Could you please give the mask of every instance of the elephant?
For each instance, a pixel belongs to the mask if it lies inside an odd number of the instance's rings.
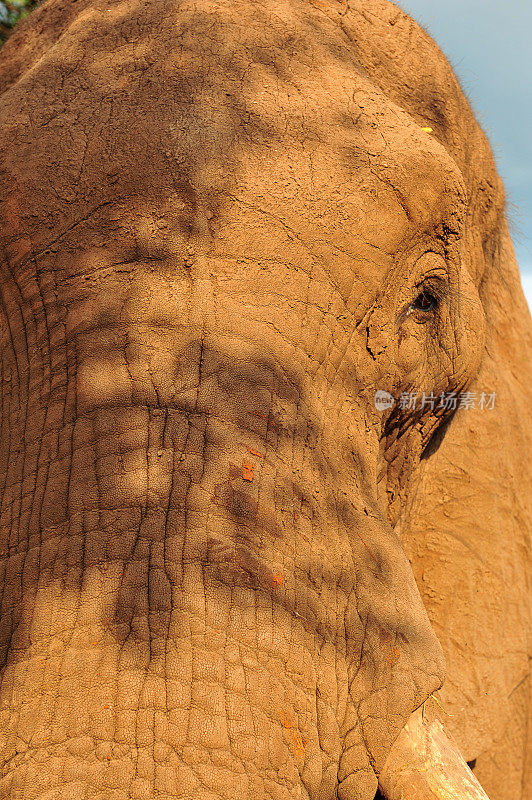
[[[430,36],[394,3],[375,0],[48,0],[19,25],[0,53],[1,436],[0,579],[0,797],[9,800],[286,800],[476,798],[524,800],[532,796],[531,407],[532,330],[507,223],[505,192],[485,137],[447,61]]]

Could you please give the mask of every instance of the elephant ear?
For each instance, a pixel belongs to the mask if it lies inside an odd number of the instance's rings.
[[[504,191],[494,165],[490,148],[449,65],[428,34],[393,4],[380,0],[354,0],[340,23],[356,47],[357,59],[381,90],[441,142],[461,170],[468,196],[469,212],[464,237],[464,266],[476,286],[486,319],[486,339],[478,372],[467,389],[474,394],[475,407],[459,409],[436,445],[428,448],[419,469],[418,486],[401,521],[401,535],[431,621],[443,647],[447,662],[447,679],[434,708],[468,760],[476,760],[475,771],[491,797],[532,797],[532,696],[530,670],[532,651],[532,593],[531,589],[532,479],[532,402],[532,326],[504,213]],[[480,408],[481,393],[494,396],[494,408]]]

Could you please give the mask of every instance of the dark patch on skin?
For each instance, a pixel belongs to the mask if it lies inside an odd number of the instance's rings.
[[[421,460],[426,459],[435,454],[441,445],[456,413],[456,409],[450,412],[440,423],[436,429],[431,435],[420,456]]]
[[[207,544],[207,554],[204,569],[212,578],[230,586],[244,586],[255,589],[270,589],[275,584],[273,571],[251,553],[249,549],[239,545],[230,544],[217,539],[209,538]]]
[[[251,497],[248,493],[238,489],[233,488],[229,480],[216,486],[213,500],[215,504],[221,507],[231,515],[236,520],[244,521],[257,520],[258,502]],[[241,473],[237,473],[237,478],[240,474]]]

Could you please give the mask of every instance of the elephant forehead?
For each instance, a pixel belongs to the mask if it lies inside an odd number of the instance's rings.
[[[233,3],[184,3],[156,23],[142,4],[115,4],[102,18],[97,4],[83,10],[56,44],[4,94],[0,138],[18,141],[16,160],[7,165],[9,234],[16,258],[45,248],[52,241],[69,239],[74,247],[87,244],[86,220],[109,231],[106,245],[118,252],[129,246],[126,239],[144,242],[151,251],[165,224],[172,229],[174,240],[209,234],[219,254],[236,258],[254,253],[263,257],[286,258],[287,237],[330,267],[334,281],[348,285],[360,274],[363,284],[379,283],[393,256],[410,241],[461,211],[464,193],[460,172],[442,145],[371,83],[355,61],[354,48],[336,22],[310,6],[294,1],[283,3],[242,3],[237,14]],[[17,236],[30,242],[16,245]]]
[[[456,233],[461,232],[465,200],[465,191],[457,168],[438,143],[430,142],[430,135],[405,120],[398,132],[392,126],[376,125],[348,138],[331,125],[328,141],[317,145],[289,143],[245,154],[238,179],[227,200],[219,209],[214,246],[215,251],[224,257],[240,258],[247,257],[296,265],[318,266],[325,270],[346,302],[354,290],[371,298],[393,263],[421,241],[429,243],[440,234],[444,226]]]

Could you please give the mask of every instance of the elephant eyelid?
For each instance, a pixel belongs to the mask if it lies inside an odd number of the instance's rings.
[[[428,292],[434,295],[439,300],[443,300],[448,294],[449,290],[448,281],[443,275],[437,274],[433,274],[425,277],[417,284],[414,290],[416,296],[421,292]]]
[[[400,327],[407,318],[412,317],[419,322],[428,322],[438,317],[437,313],[444,300],[449,296],[449,284],[446,276],[440,272],[437,274],[426,275],[422,280],[418,281],[411,291],[409,300],[403,307],[399,314],[398,321]]]
[[[448,283],[445,276],[439,274],[435,275],[427,276],[416,284],[412,292],[410,300],[404,308],[400,316],[401,323],[406,318],[413,314],[426,321],[433,316],[438,309],[441,303],[448,296]]]

